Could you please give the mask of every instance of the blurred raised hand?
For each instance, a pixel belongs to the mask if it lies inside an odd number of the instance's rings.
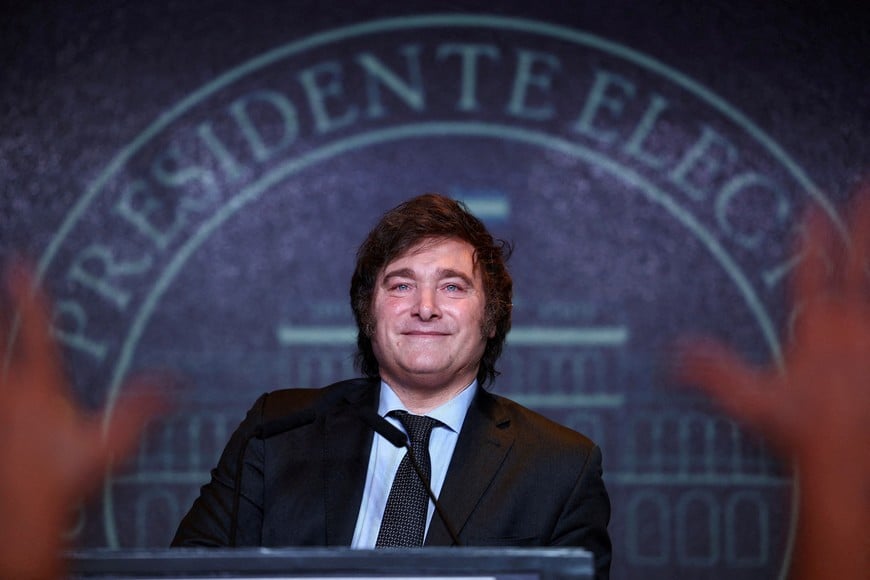
[[[870,182],[858,194],[849,212],[849,236],[844,240],[819,210],[808,215],[799,252],[801,259],[792,279],[792,298],[796,316],[784,353],[783,368],[754,368],[722,343],[709,339],[691,341],[681,346],[676,365],[679,380],[704,390],[732,415],[760,432],[786,457],[794,461],[800,498],[792,577],[802,579],[870,580]]]
[[[61,555],[65,547],[64,532],[70,528],[76,508],[88,493],[96,490],[112,463],[133,450],[147,421],[159,412],[163,401],[145,383],[125,388],[128,395],[120,399],[109,416],[86,412],[76,404],[63,372],[58,348],[50,334],[47,301],[41,291],[34,287],[34,278],[26,268],[17,266],[6,275],[6,300],[1,301],[0,324],[0,578],[60,578],[65,572]],[[20,316],[16,331],[12,328],[15,312]]]

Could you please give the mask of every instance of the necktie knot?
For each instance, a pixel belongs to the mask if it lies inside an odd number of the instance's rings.
[[[398,410],[389,413],[398,419],[404,426],[410,438],[412,449],[422,445],[428,447],[429,440],[432,430],[435,426],[440,424],[439,420],[426,416],[414,415],[407,412]]]

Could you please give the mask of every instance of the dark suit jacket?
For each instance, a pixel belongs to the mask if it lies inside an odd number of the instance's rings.
[[[350,546],[359,510],[374,432],[357,414],[359,407],[377,408],[380,381],[358,378],[321,389],[287,389],[261,396],[230,440],[212,476],[179,526],[172,546],[228,546],[236,466],[244,439],[263,423],[312,407],[318,412],[314,422],[265,440],[252,439],[245,452],[237,536],[238,546]],[[594,553],[598,578],[607,578],[611,559],[611,545],[607,530],[610,513],[609,499],[603,483],[600,450],[589,439],[509,400],[479,389],[466,417],[438,500],[465,546],[580,546]],[[453,542],[438,515],[434,515],[424,544],[428,546],[447,546]]]

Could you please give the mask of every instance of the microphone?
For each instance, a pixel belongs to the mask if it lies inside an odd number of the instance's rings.
[[[264,440],[306,425],[313,423],[317,415],[313,409],[308,408],[281,418],[275,419],[259,425],[247,435],[242,443],[237,462],[229,536],[229,545],[235,548],[238,523],[238,518],[240,506],[241,486],[245,452],[250,441],[255,438],[260,440]]]
[[[444,524],[455,546],[462,546],[458,536],[433,492],[429,482],[425,479],[421,469],[417,462],[411,449],[410,442],[405,434],[370,407],[358,408],[358,416],[377,433],[386,439],[397,448],[405,447],[411,464],[419,479],[423,484],[433,504],[438,515]]]

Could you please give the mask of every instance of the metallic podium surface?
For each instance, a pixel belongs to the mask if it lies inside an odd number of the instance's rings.
[[[347,548],[290,548],[284,549],[247,548],[237,549],[92,550],[71,553],[70,579],[235,578],[285,579],[296,578],[428,578],[519,580],[553,580],[569,578],[582,579],[593,577],[593,557],[587,550],[572,548],[440,548],[369,550],[354,550]]]

